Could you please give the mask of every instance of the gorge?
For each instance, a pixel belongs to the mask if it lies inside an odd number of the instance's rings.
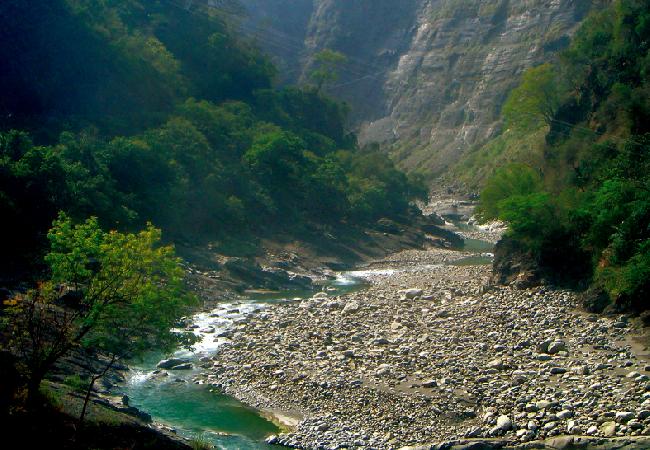
[[[348,57],[339,79],[327,92],[351,104],[353,122],[362,143],[381,143],[404,169],[439,174],[473,148],[484,143],[501,132],[500,110],[510,90],[517,85],[524,69],[555,59],[558,51],[567,47],[574,32],[591,9],[600,3],[587,0],[520,1],[506,0],[406,0],[397,2],[390,0],[275,0],[263,1],[243,0],[251,17],[242,28],[275,58],[285,82],[307,82],[312,55],[325,48],[339,51]]]
[[[420,450],[572,449],[635,450],[650,448],[650,32],[650,0],[15,0],[0,1],[0,244],[0,421],[30,448],[130,448],[255,450],[277,447],[326,450],[349,448]]]

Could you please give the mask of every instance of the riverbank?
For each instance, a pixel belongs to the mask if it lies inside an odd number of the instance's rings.
[[[308,291],[318,291],[324,283],[335,278],[337,273],[377,260],[404,249],[423,249],[431,247],[460,247],[463,241],[448,228],[440,217],[434,214],[425,216],[413,213],[399,221],[385,218],[363,227],[353,226],[309,230],[297,235],[279,231],[270,236],[233,248],[228,252],[218,243],[195,245],[177,243],[176,249],[186,262],[186,270],[190,287],[202,298],[204,310],[210,309],[222,302],[260,293],[275,294],[291,291],[304,295]]]
[[[190,450],[194,448],[192,440],[179,436],[151,423],[142,416],[138,417],[124,407],[117,407],[105,397],[94,396],[88,404],[85,420],[80,423],[79,415],[83,407],[84,393],[65,384],[46,380],[41,387],[41,401],[29,410],[15,408],[8,414],[1,416],[3,429],[11,433],[10,448],[47,448],[73,450],[96,449],[117,449],[128,448],[133,449]]]
[[[546,288],[519,290],[508,287],[487,287],[491,267],[452,265],[466,254],[443,249],[400,252],[376,264],[365,275],[369,289],[339,296],[319,295],[302,301],[276,305],[251,315],[235,326],[228,342],[220,346],[202,380],[258,409],[281,411],[304,418],[295,429],[271,441],[285,445],[306,448],[349,446],[392,448],[465,438],[504,438],[511,443],[528,442],[568,434],[601,437],[649,435],[650,427],[649,359],[642,346],[635,344],[640,331],[627,316],[605,317],[581,313],[574,293]]]

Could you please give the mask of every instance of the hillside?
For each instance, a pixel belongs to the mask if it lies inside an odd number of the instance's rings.
[[[425,194],[422,186],[395,169],[390,159],[370,149],[359,149],[355,136],[345,129],[347,108],[311,89],[273,89],[277,70],[259,50],[236,31],[237,19],[203,1],[184,6],[173,0],[97,2],[84,0],[12,1],[0,5],[0,17],[5,18],[0,43],[0,118],[0,214],[13,220],[3,221],[0,236],[9,256],[1,264],[8,269],[38,261],[45,233],[58,211],[64,211],[78,221],[97,215],[103,227],[134,231],[149,222],[163,229],[167,239],[226,246],[235,240],[254,247],[255,239],[279,232],[294,234],[323,234],[334,225],[369,226],[382,217],[408,217],[409,200]]]
[[[650,3],[642,1],[618,0],[609,7],[591,14],[576,34],[571,44],[555,65],[543,65],[527,71],[521,83],[511,94],[504,108],[504,118],[510,129],[511,143],[526,138],[538,148],[536,161],[520,159],[518,163],[499,168],[482,190],[480,212],[485,219],[500,218],[510,223],[509,241],[504,243],[500,262],[494,267],[511,272],[521,257],[532,261],[533,270],[548,281],[589,288],[585,298],[585,307],[597,311],[647,311],[650,274],[650,230],[648,121],[650,113],[647,61],[648,55]]]

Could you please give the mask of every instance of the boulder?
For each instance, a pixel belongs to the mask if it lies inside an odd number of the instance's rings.
[[[188,363],[190,361],[189,360],[181,358],[171,358],[169,359],[164,359],[159,362],[156,367],[160,369],[171,369],[176,366]]]
[[[422,289],[414,288],[403,290],[399,292],[406,298],[409,299],[415,299],[413,298],[419,297],[423,294],[423,290]]]
[[[171,370],[191,370],[193,366],[192,365],[190,362],[181,364],[171,367],[170,371]]]
[[[536,259],[532,254],[524,245],[512,238],[503,238],[496,244],[494,253],[493,272],[491,283],[499,285],[516,284],[518,288],[523,288],[533,286],[539,283],[540,279],[539,270]]]

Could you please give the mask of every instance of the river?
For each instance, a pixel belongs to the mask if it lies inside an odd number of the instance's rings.
[[[154,421],[174,429],[180,435],[189,438],[199,438],[212,442],[218,449],[267,449],[271,447],[264,443],[264,438],[280,431],[279,427],[256,411],[233,398],[219,393],[208,385],[194,384],[193,379],[202,369],[197,366],[202,358],[208,357],[227,339],[216,337],[252,313],[266,308],[275,303],[301,299],[313,295],[314,291],[292,291],[278,294],[248,296],[234,302],[222,303],[214,310],[195,315],[192,322],[198,326],[195,332],[201,339],[195,346],[193,352],[178,350],[172,357],[189,359],[193,364],[193,370],[170,371],[169,376],[161,377],[157,375],[156,365],[164,355],[150,353],[144,361],[133,364],[123,391],[129,398],[130,404],[151,415]],[[363,287],[363,281],[359,276],[342,274],[325,286],[331,294],[338,295]],[[210,333],[200,333],[210,327],[215,331]]]
[[[224,303],[214,310],[195,315],[192,321],[199,327],[194,330],[201,339],[193,351],[179,350],[172,356],[191,360],[194,369],[182,371],[170,371],[168,376],[160,376],[161,372],[156,373],[156,365],[163,356],[159,354],[151,354],[143,361],[133,365],[123,390],[130,400],[130,404],[151,415],[154,421],[174,429],[179,435],[189,438],[199,437],[214,444],[217,448],[227,450],[269,449],[263,438],[281,431],[277,425],[253,409],[205,384],[197,384],[192,381],[202,368],[197,367],[203,358],[209,358],[226,339],[217,336],[255,312],[271,306],[275,303],[302,299],[313,295],[313,291],[303,292],[286,292],[281,294],[248,296],[234,302]],[[325,286],[333,296],[363,288],[364,278],[381,274],[374,270],[358,270],[341,274]],[[474,254],[453,264],[490,264],[493,243],[467,238],[465,250]],[[215,332],[203,333],[199,331],[207,329]]]

